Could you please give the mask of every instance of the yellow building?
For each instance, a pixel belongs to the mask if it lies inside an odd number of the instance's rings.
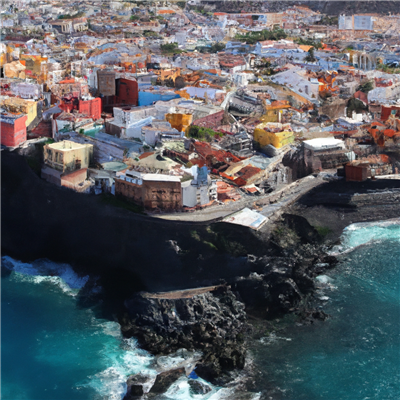
[[[265,104],[265,100],[264,103],[264,110],[265,114],[260,118],[264,122],[281,122],[281,116],[283,112],[284,109],[288,109],[291,107],[288,101],[275,101],[270,104]]]
[[[64,173],[74,171],[88,167],[93,157],[93,145],[76,143],[71,141],[65,140],[65,141],[49,144],[44,146],[44,160],[45,164],[55,169]]]
[[[254,140],[262,147],[269,145],[271,145],[278,149],[283,147],[288,144],[292,143],[294,140],[294,135],[290,128],[290,124],[285,124],[264,122],[260,124],[255,128],[254,135]]]
[[[6,46],[6,48],[5,52],[6,56],[5,63],[10,63],[10,62],[18,60],[20,57],[22,49],[21,45],[14,43],[8,43]]]
[[[11,97],[0,100],[0,106],[10,112],[15,114],[22,113],[27,115],[26,126],[28,127],[37,116],[37,105],[36,101],[32,100],[27,100],[15,97]]]
[[[193,115],[191,114],[171,113],[173,114],[166,114],[166,119],[171,125],[171,127],[176,129],[181,132],[184,132],[188,126],[192,123]]]
[[[20,54],[20,62],[26,67],[25,74],[31,78],[36,79],[38,83],[42,83],[46,82],[47,78],[47,65],[48,57],[41,57],[40,55],[36,55]]]

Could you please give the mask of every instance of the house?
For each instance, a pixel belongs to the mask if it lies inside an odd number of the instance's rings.
[[[264,103],[264,108],[265,112],[261,119],[264,122],[281,122],[281,118],[283,113],[283,110],[288,109],[291,107],[288,101],[284,100],[278,100],[276,101],[272,101],[271,104],[266,104],[265,100]]]
[[[289,87],[292,91],[300,95],[309,101],[318,105],[319,89],[320,83],[317,78],[314,78],[309,75],[306,70],[305,70],[300,67],[294,67],[289,70],[279,73],[271,77],[272,81],[281,85]]]
[[[204,166],[200,168],[198,166],[194,166],[191,168],[191,172],[193,179],[188,180],[181,183],[182,191],[182,200],[183,206],[190,207],[200,206],[208,204],[212,201],[217,200],[217,188],[216,181],[211,179],[208,173],[208,169]]]
[[[258,125],[257,125],[254,131],[254,140],[258,143],[261,148],[271,145],[278,149],[282,148],[287,145],[294,141],[294,135],[291,129],[290,124],[272,123],[268,122],[264,122]]]
[[[26,125],[27,116],[23,114],[14,114],[5,112],[1,112],[0,117],[1,143],[1,144],[8,147],[15,147],[25,142],[27,138]]]
[[[343,140],[327,137],[329,138],[317,138],[303,141],[303,148],[305,165],[311,172],[326,169],[336,168],[349,162],[355,160],[355,153],[347,149]]]
[[[372,15],[365,15],[359,14],[361,15],[355,15],[349,16],[343,15],[339,16],[339,30],[362,30],[362,31],[366,30],[370,31],[373,30],[373,27],[375,19]]]
[[[260,56],[267,57],[265,56],[272,57],[278,57],[285,54],[288,55],[296,55],[296,53],[304,53],[304,51],[296,44],[292,41],[284,40],[275,41],[271,40],[267,40],[265,41],[261,41],[256,44],[255,48],[254,53]]]
[[[141,206],[149,210],[161,210],[170,211],[182,209],[182,194],[180,177],[160,174],[143,174],[139,172],[129,170],[124,173],[117,173],[115,180],[115,195],[124,198]]]
[[[393,172],[398,173],[397,171],[393,171],[393,167],[388,156],[384,154],[377,155],[373,155],[353,161],[345,165],[345,173],[346,181],[364,181],[370,178],[381,175],[389,175],[393,173]]]
[[[39,119],[37,118],[38,112],[38,106],[36,101],[28,99],[22,99],[15,97],[4,97],[0,102],[0,107],[1,107],[11,113],[16,114],[25,114],[27,117],[25,121],[26,127],[29,130],[35,123]]]
[[[93,145],[76,143],[71,141],[65,140],[65,141],[49,144],[44,146],[44,165],[41,172],[41,177],[47,181],[57,185],[67,187],[79,191],[83,191],[88,186],[85,182],[87,178],[87,172],[89,165],[92,161],[93,157]]]
[[[157,109],[153,106],[139,107],[133,107],[128,106],[124,107],[113,107],[114,120],[106,124],[106,129],[107,133],[115,135],[122,138],[141,138],[142,130],[141,132],[142,127],[150,124],[156,117],[158,113]]]

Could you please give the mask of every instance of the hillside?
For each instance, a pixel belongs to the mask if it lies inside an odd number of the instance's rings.
[[[259,11],[263,6],[266,12],[276,12],[283,11],[294,5],[302,5],[310,7],[313,11],[318,11],[324,14],[333,15],[363,13],[378,13],[382,14],[395,13],[400,13],[400,2],[394,1],[328,1],[286,1],[282,2],[276,1],[255,1],[251,2],[235,1],[202,1],[202,5],[212,5],[217,10],[221,12],[254,12]]]

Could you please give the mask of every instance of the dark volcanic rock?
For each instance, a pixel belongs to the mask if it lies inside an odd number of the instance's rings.
[[[163,372],[157,375],[156,379],[154,384],[150,390],[149,393],[158,394],[163,393],[168,390],[169,387],[180,377],[185,373],[185,369],[183,368],[177,368],[179,369],[175,369]]]
[[[147,383],[149,381],[149,377],[145,375],[139,374],[137,374],[129,377],[127,383],[127,392],[123,400],[127,400],[136,399],[144,394],[144,392],[143,385]]]
[[[203,395],[209,393],[212,389],[207,385],[197,380],[190,379],[189,381],[188,379],[188,383],[190,387],[190,393],[196,395]]]
[[[225,370],[230,370],[244,367],[245,359],[244,332],[247,327],[244,306],[227,287],[219,287],[213,291],[195,295],[189,298],[149,298],[142,294],[138,294],[125,303],[128,311],[128,316],[121,321],[122,331],[128,337],[135,336],[139,341],[142,347],[154,354],[169,354],[183,347],[190,350],[196,349],[202,351],[203,358],[196,370],[197,374],[207,380],[217,377]]]

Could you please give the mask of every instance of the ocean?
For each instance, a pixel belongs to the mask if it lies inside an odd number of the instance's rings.
[[[377,223],[353,224],[346,228],[342,236],[342,244],[332,251],[340,260],[339,265],[324,276],[317,277],[317,282],[321,288],[318,294],[324,303],[323,310],[331,316],[326,321],[308,325],[294,324],[280,334],[273,333],[262,338],[252,346],[252,352],[255,359],[255,365],[262,373],[256,388],[264,392],[266,399],[293,400],[398,400],[400,396],[400,220]]]
[[[338,267],[316,280],[320,288],[318,294],[324,304],[324,309],[330,316],[329,320],[311,325],[292,324],[280,334],[272,333],[251,344],[250,350],[255,366],[261,373],[255,384],[256,392],[261,393],[261,399],[282,400],[365,400],[369,399],[390,400],[400,399],[400,220],[380,223],[351,225],[343,232],[342,245],[332,250],[340,259]],[[2,278],[1,309],[2,313],[1,338],[1,396],[2,400],[122,399],[125,393],[127,376],[139,372],[155,376],[154,357],[139,348],[135,340],[122,338],[118,323],[96,318],[94,310],[78,306],[76,297],[79,290],[87,281],[87,277],[78,277],[69,265],[54,263],[48,260],[38,260],[32,263],[23,263],[4,255],[2,262],[12,273]],[[182,400],[187,399],[215,400],[229,397],[229,389],[216,387],[207,383],[213,390],[206,395],[192,395],[187,380],[184,376],[174,384],[160,399]]]

